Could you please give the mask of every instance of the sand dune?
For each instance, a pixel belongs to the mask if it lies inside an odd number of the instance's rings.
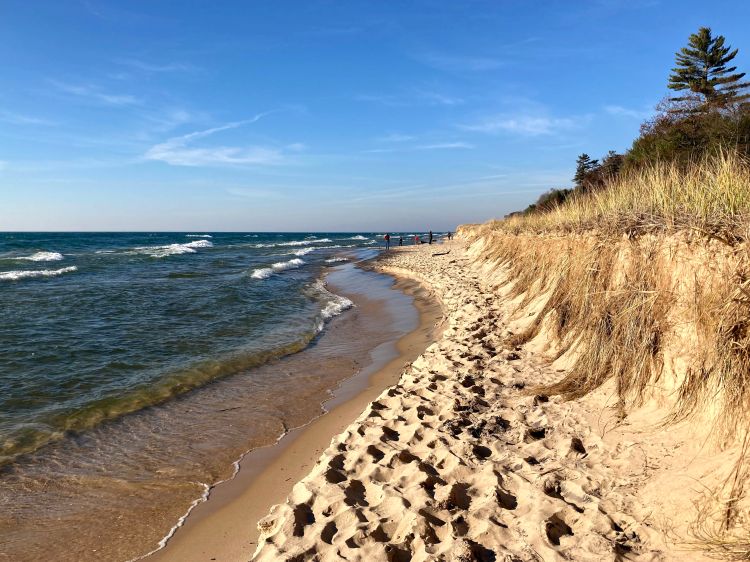
[[[528,387],[555,381],[561,374],[532,349],[504,347],[503,340],[508,331],[507,304],[482,283],[483,277],[471,267],[459,242],[450,245],[451,253],[434,257],[435,247],[406,248],[382,258],[379,267],[396,274],[420,278],[443,303],[446,327],[442,337],[405,369],[398,384],[386,390],[341,434],[335,437],[310,474],[295,485],[285,504],[277,505],[258,523],[261,534],[254,560],[388,560],[501,561],[700,560],[698,553],[671,552],[663,532],[653,525],[653,511],[642,504],[637,493],[648,477],[649,467],[625,444],[605,443],[591,421],[592,404],[528,393]]]

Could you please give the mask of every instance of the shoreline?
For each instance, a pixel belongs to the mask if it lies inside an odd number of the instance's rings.
[[[255,551],[259,534],[256,523],[266,514],[271,506],[284,501],[294,483],[302,478],[313,466],[332,439],[353,422],[365,407],[383,391],[398,381],[404,366],[415,359],[439,337],[439,325],[444,319],[441,303],[422,282],[381,269],[377,258],[355,265],[361,269],[394,278],[393,288],[410,297],[418,315],[417,327],[393,342],[395,356],[379,361],[375,359],[361,371],[341,381],[331,391],[331,396],[322,403],[323,413],[302,426],[286,431],[275,443],[247,452],[237,463],[237,470],[233,476],[211,488],[205,501],[199,501],[185,516],[181,525],[177,525],[166,539],[166,546],[134,560],[163,561],[192,561],[249,559]],[[331,285],[331,290],[353,300],[357,297],[342,286]],[[382,344],[372,350],[372,354],[389,354]]]

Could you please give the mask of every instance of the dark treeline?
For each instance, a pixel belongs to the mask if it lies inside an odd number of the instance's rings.
[[[508,216],[544,211],[562,203],[573,194],[590,192],[601,188],[621,174],[658,162],[669,162],[685,165],[708,154],[729,148],[750,157],[750,95],[747,91],[750,83],[743,81],[745,74],[730,64],[739,51],[725,44],[725,39],[722,35],[714,36],[710,28],[703,27],[689,37],[688,45],[676,53],[676,65],[669,78],[668,87],[678,94],[666,97],[656,106],[656,114],[641,125],[640,134],[625,155],[610,151],[600,159],[593,159],[585,152],[577,158],[573,189],[551,189],[523,211],[512,213]]]

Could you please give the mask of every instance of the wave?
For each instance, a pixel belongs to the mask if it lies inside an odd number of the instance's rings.
[[[348,262],[349,258],[337,256],[333,257],[325,260],[325,263],[333,263]]]
[[[15,258],[13,259],[32,261],[36,262],[45,261],[59,261],[65,259],[61,253],[55,252],[39,251],[30,256],[24,256]]]
[[[256,268],[251,275],[252,278],[259,279],[265,279],[269,277],[274,273],[290,269],[295,269],[306,263],[299,258],[295,258],[286,262],[277,262],[266,268]]]
[[[212,235],[206,234],[199,235],[197,234],[187,234],[186,237],[193,238],[212,238]]]
[[[321,239],[308,239],[296,241],[283,242],[275,245],[279,246],[298,246],[314,244],[319,243],[329,243],[333,241],[328,238],[323,238]]]
[[[337,295],[327,290],[323,279],[319,279],[314,286],[315,290],[321,295],[325,303],[319,314],[317,329],[319,332],[323,330],[326,322],[345,311],[353,307],[354,303],[349,299],[340,295]]]
[[[304,248],[297,250],[295,250],[292,254],[298,256],[303,256],[312,252],[318,249],[319,248],[313,247],[306,247],[308,248]]]
[[[187,243],[178,243],[160,246],[142,247],[136,247],[132,253],[145,254],[154,257],[160,258],[172,255],[176,255],[190,253],[196,253],[196,248],[206,248],[213,247],[213,243],[207,240],[202,239]]]
[[[4,272],[0,273],[0,280],[5,280],[14,281],[27,278],[46,277],[52,277],[64,274],[65,273],[77,271],[77,266],[70,266],[54,270],[21,270]]]
[[[367,240],[368,238],[362,235],[355,235],[355,236],[347,238],[341,239],[344,240]]]

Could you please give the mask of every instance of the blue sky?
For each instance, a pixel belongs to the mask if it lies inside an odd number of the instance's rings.
[[[550,2],[506,1],[339,1],[210,2],[75,0],[4,1],[0,6],[0,230],[343,230],[452,229],[459,223],[485,221],[526,206],[547,188],[569,186],[576,156],[583,151],[597,158],[610,149],[625,151],[658,100],[664,96],[675,53],[701,24],[710,26],[742,51],[736,60],[741,70],[750,70],[750,3],[618,0]]]

